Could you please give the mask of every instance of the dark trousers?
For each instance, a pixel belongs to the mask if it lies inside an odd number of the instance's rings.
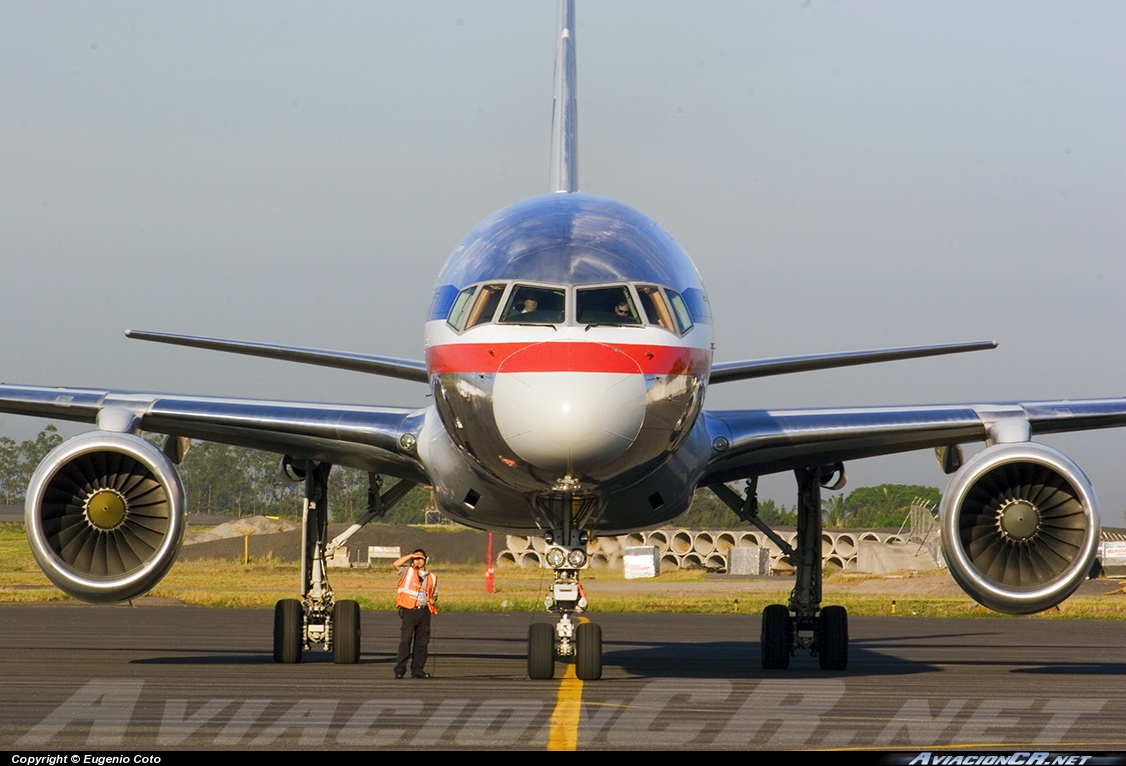
[[[400,607],[399,612],[401,619],[401,637],[397,655],[396,673],[405,674],[407,666],[408,657],[412,658],[411,667],[411,675],[418,675],[423,673],[428,654],[428,646],[430,634],[431,613],[428,608],[416,609],[408,609]]]

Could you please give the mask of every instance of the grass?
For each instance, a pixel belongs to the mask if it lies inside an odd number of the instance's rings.
[[[589,570],[583,578],[595,608],[599,612],[757,614],[769,603],[787,603],[793,580],[730,580],[705,576],[700,571],[674,571],[652,581],[626,582],[621,574],[606,570]],[[227,560],[178,561],[151,595],[209,607],[272,607],[277,600],[295,596],[300,569],[296,563],[265,557],[246,563]],[[844,605],[853,616],[891,615],[891,599],[896,599],[895,616],[984,617],[997,615],[964,596],[915,596],[907,585],[920,578],[887,579],[837,572],[826,573],[825,586],[826,602]],[[484,566],[477,564],[447,565],[435,561],[434,570],[440,577],[440,607],[454,611],[540,611],[551,579],[545,570],[497,569],[495,594],[484,592]],[[70,600],[50,583],[36,565],[28,547],[22,524],[0,524],[0,602],[44,602]],[[329,579],[338,598],[356,599],[364,610],[392,610],[398,577],[389,568],[330,570]],[[1107,581],[1103,594],[1076,596],[1031,619],[1126,619],[1126,593],[1114,581]],[[944,573],[925,577],[948,577]]]

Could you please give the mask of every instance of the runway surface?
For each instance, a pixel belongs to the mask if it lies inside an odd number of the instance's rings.
[[[0,605],[0,655],[3,659],[3,694],[0,698],[0,747],[11,749],[91,748],[128,751],[200,748],[657,748],[999,748],[1102,751],[1126,748],[1126,623],[1025,619],[852,618],[850,668],[837,674],[819,671],[815,657],[796,657],[787,671],[764,671],[758,666],[758,616],[591,614],[604,628],[604,679],[580,683],[561,661],[552,682],[525,679],[525,642],[529,623],[547,615],[450,613],[435,618],[429,680],[394,680],[391,675],[399,622],[395,613],[363,613],[363,658],[358,666],[335,666],[328,655],[314,651],[301,665],[274,665],[271,655],[272,610],[208,609],[180,606],[99,607],[67,605]]]

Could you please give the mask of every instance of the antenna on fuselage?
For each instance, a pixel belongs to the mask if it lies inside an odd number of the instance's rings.
[[[568,193],[578,191],[577,168],[577,129],[576,70],[574,35],[575,26],[574,0],[560,0],[559,29],[555,67],[551,157],[551,191]]]

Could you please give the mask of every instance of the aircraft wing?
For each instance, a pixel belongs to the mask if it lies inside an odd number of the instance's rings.
[[[429,377],[424,362],[349,352],[195,336],[139,330],[126,330],[125,335],[129,338],[202,349],[212,350],[349,370],[424,383],[428,383]]]
[[[0,412],[93,423],[105,417],[119,423],[129,421],[131,415],[135,427],[148,431],[264,450],[424,482],[429,481],[414,451],[401,449],[398,439],[402,433],[418,431],[425,410],[352,405],[191,396],[167,394],[0,384]]]
[[[1015,403],[969,404],[860,408],[708,411],[703,416],[714,450],[707,470],[700,482],[702,486],[804,467],[928,448],[934,448],[994,438],[996,428],[1023,427],[1032,435],[1126,426],[1126,398],[1067,400]]]

